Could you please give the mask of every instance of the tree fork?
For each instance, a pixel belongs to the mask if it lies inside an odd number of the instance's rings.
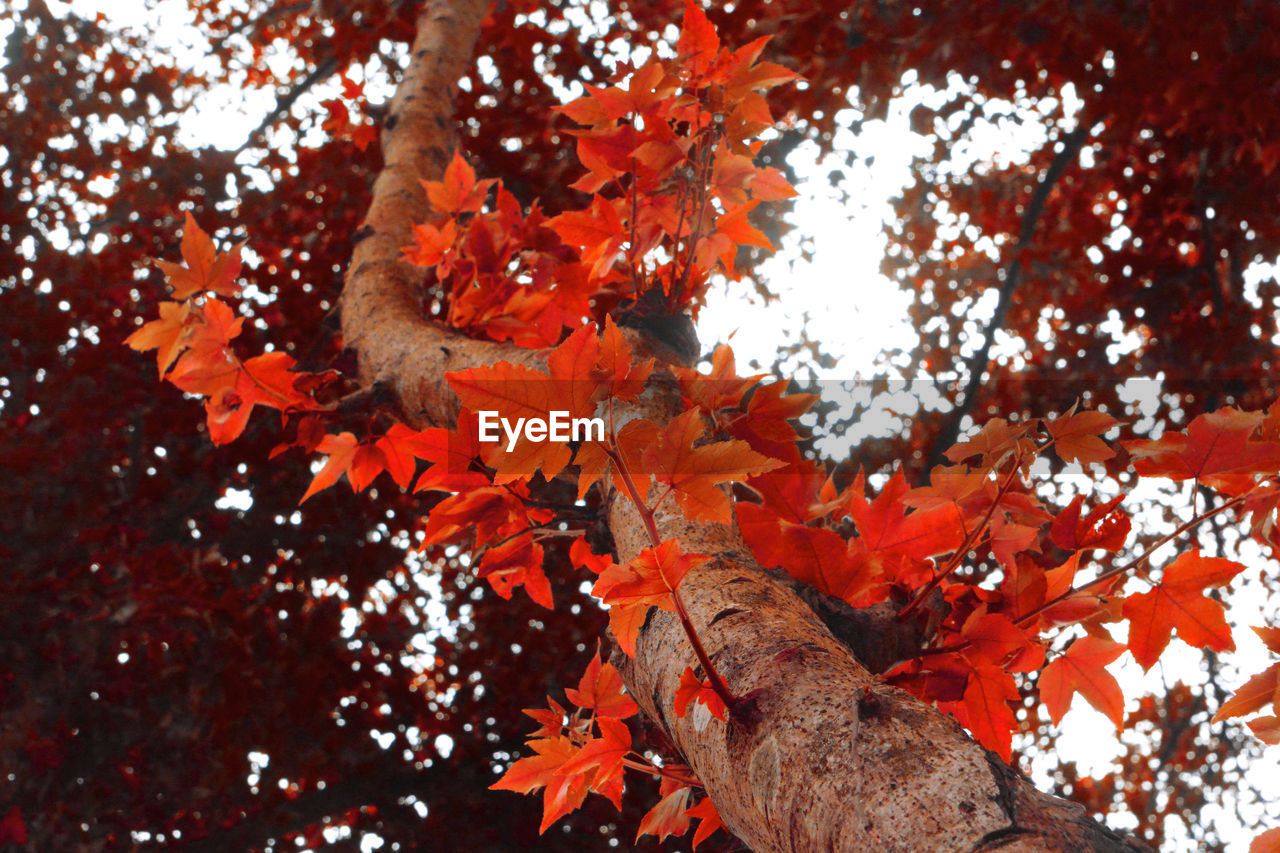
[[[712,718],[699,705],[680,720],[670,713],[679,679],[692,654],[677,617],[655,610],[640,633],[635,660],[619,661],[629,689],[648,717],[667,732],[702,781],[728,828],[756,850],[1141,850],[1088,818],[1081,806],[1044,794],[973,741],[952,719],[909,694],[880,684],[797,595],[755,564],[735,527],[692,523],[667,510],[656,519],[663,536],[678,539],[684,551],[710,554],[714,559],[690,571],[681,587],[711,657],[737,694],[745,697],[726,724]],[[362,383],[386,383],[415,427],[454,422],[459,404],[443,378],[446,372],[504,361],[534,365],[541,359],[535,351],[462,337],[422,320],[415,301],[419,272],[400,261],[400,248],[411,243],[411,224],[427,219],[430,210],[418,179],[439,178],[455,144],[452,93],[468,66],[487,4],[478,0],[436,0],[426,5],[419,19],[410,62],[393,98],[381,140],[385,164],[375,183],[371,205],[351,260],[342,298],[343,335],[358,356]],[[620,560],[630,560],[648,543],[642,517],[627,501],[613,501],[609,521]],[[646,394],[645,415],[662,423],[678,412],[678,398],[660,382]]]

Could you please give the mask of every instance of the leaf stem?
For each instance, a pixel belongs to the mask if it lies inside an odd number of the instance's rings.
[[[739,700],[716,669],[702,643],[680,594],[662,575],[664,582],[668,586],[677,615],[698,661],[706,675],[711,688],[726,705],[733,708]],[[656,524],[655,513],[643,501],[619,447],[612,429],[612,399],[610,399],[610,447],[606,448],[606,453],[617,468],[628,497],[640,515],[653,548],[658,548],[663,541]]]
[[[978,539],[987,528],[994,512],[1012,484],[1014,478],[1020,468],[1023,456],[1020,452],[1015,459],[1012,467],[987,510],[981,522],[968,535],[942,570],[935,575],[897,615],[897,621],[903,621],[920,606],[929,594],[942,583],[942,581],[958,568],[963,558],[976,543]]]

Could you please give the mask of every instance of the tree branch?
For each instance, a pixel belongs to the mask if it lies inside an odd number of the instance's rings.
[[[715,720],[700,705],[680,720],[670,713],[681,675],[694,658],[678,615],[653,610],[640,632],[635,659],[618,659],[629,690],[654,724],[661,726],[702,781],[727,826],[755,850],[1136,850],[1085,815],[1081,807],[1037,792],[1023,776],[994,760],[955,721],[901,690],[882,685],[791,590],[768,575],[752,560],[736,526],[691,523],[671,506],[654,513],[659,536],[712,559],[689,571],[680,586],[708,655],[740,700],[728,722]],[[408,68],[396,92],[382,138],[386,164],[375,184],[363,238],[356,244],[342,299],[344,340],[358,355],[362,383],[384,382],[395,391],[411,423],[456,422],[458,402],[446,384],[445,372],[504,361],[536,366],[544,356],[511,345],[468,339],[424,321],[414,299],[421,273],[398,259],[411,240],[411,224],[428,218],[427,201],[417,181],[441,176],[454,146],[453,99],[455,84],[467,66],[486,4],[477,0],[429,2],[420,20]],[[629,561],[651,544],[644,517],[630,501],[613,500],[607,517],[620,561]],[[684,409],[679,391],[669,374],[659,369],[639,402],[626,413],[665,424]],[[666,350],[630,328],[623,333],[643,357]]]
[[[1063,138],[1063,146],[1042,176],[1022,216],[1019,237],[1012,249],[1010,258],[1005,268],[996,308],[984,330],[983,343],[966,364],[967,381],[960,400],[933,442],[925,467],[925,477],[942,461],[944,452],[956,442],[964,419],[974,408],[982,379],[988,365],[995,332],[1003,327],[1013,295],[1021,282],[1023,269],[1022,254],[1030,245],[1051,191],[1068,166],[1077,156],[1088,136],[1088,126],[1082,122],[1076,129]]]
[[[283,96],[277,100],[277,104],[249,134],[239,150],[247,149],[264,140],[266,132],[281,118],[286,115],[300,97],[318,83],[332,75],[337,67],[337,59],[332,57],[318,65]]]

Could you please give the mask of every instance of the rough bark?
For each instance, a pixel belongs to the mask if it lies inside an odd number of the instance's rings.
[[[755,850],[1138,850],[1088,818],[1080,806],[1044,794],[973,741],[953,720],[904,692],[880,684],[793,590],[756,565],[734,527],[692,523],[669,513],[658,516],[662,535],[679,539],[685,551],[713,555],[714,559],[689,573],[681,588],[695,624],[715,664],[742,701],[724,724],[697,707],[680,720],[671,711],[680,674],[695,658],[674,616],[654,610],[641,633],[635,660],[619,660],[629,688],[649,718],[666,731],[705,786],[727,826]],[[457,405],[444,380],[444,372],[505,360],[536,364],[540,354],[500,344],[466,339],[422,320],[414,296],[419,274],[397,259],[410,240],[410,224],[429,215],[419,179],[439,176],[453,148],[452,91],[467,68],[485,5],[477,0],[429,3],[421,17],[410,64],[392,103],[382,141],[387,165],[375,184],[373,201],[352,260],[343,296],[343,332],[359,357],[362,381],[392,389],[411,424],[452,423]],[[620,560],[628,560],[648,544],[639,515],[625,499],[611,504],[609,522]],[[641,404],[644,415],[660,422],[677,412],[678,398],[659,377]]]

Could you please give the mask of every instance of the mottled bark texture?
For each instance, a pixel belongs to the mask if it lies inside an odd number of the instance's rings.
[[[681,591],[712,660],[742,701],[725,724],[698,706],[681,720],[671,711],[680,674],[695,658],[675,616],[654,610],[642,631],[635,660],[618,659],[629,687],[647,716],[667,733],[701,779],[728,827],[754,850],[986,850],[1061,851],[1139,849],[1088,819],[1080,806],[1043,794],[973,741],[953,720],[901,691],[880,685],[851,649],[872,657],[881,637],[895,636],[887,619],[844,614],[841,624],[862,636],[842,643],[789,585],[757,566],[735,528],[690,522],[666,513],[659,518],[662,535],[679,539],[685,551],[707,553],[715,558],[688,574]],[[455,144],[452,94],[468,66],[486,4],[477,0],[443,0],[426,4],[408,68],[393,99],[382,138],[386,166],[376,182],[371,207],[355,248],[343,296],[343,333],[358,355],[362,381],[391,389],[413,425],[452,423],[458,404],[444,382],[444,372],[506,360],[535,364],[540,354],[505,345],[466,339],[422,320],[415,295],[419,272],[399,260],[401,247],[411,243],[411,223],[426,219],[429,209],[419,179],[439,178]],[[638,514],[626,500],[614,499],[608,518],[620,561],[630,559],[648,544]],[[645,416],[661,421],[678,411],[678,396],[659,377],[640,407]]]

